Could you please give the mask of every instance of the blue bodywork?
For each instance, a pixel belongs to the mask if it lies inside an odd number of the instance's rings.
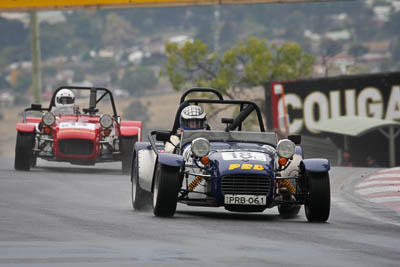
[[[149,142],[136,142],[134,145],[134,150],[138,151],[143,149],[150,150],[151,150],[151,146]]]
[[[302,136],[292,135],[280,140],[274,131],[266,131],[260,109],[254,102],[243,100],[225,100],[217,90],[210,88],[191,88],[181,96],[179,107],[176,112],[174,123],[171,131],[157,130],[149,132],[149,144],[136,146],[137,157],[135,172],[131,175],[139,177],[137,183],[132,185],[132,202],[134,209],[140,210],[151,195],[142,193],[142,190],[152,193],[153,214],[160,217],[169,217],[175,214],[177,202],[193,206],[223,207],[227,210],[235,212],[261,212],[276,205],[280,215],[286,218],[292,218],[298,214],[301,205],[305,205],[307,220],[314,222],[325,222],[328,218],[330,209],[329,162],[325,159],[305,159],[300,144]],[[213,117],[212,124],[202,129],[183,129],[180,120],[185,108],[192,105],[201,106],[210,104],[217,105],[223,110],[235,107],[232,117],[220,118],[220,124]],[[185,98],[192,92],[213,93],[215,98]],[[248,117],[252,120],[252,127],[247,127]],[[254,114],[258,123],[254,124]],[[280,150],[278,155],[276,148]]]
[[[163,145],[157,144],[158,153],[153,153],[150,143],[138,142],[134,145],[136,153],[140,153],[146,151],[143,161],[140,165],[141,171],[136,173],[138,179],[137,184],[147,191],[152,192],[152,187],[154,180],[154,170],[157,162],[167,166],[180,167],[182,178],[185,173],[202,173],[208,176],[206,197],[214,199],[212,206],[224,206],[224,196],[222,188],[222,181],[224,176],[245,175],[257,175],[269,180],[269,190],[267,196],[267,202],[265,208],[270,208],[278,204],[275,200],[276,194],[276,182],[278,170],[276,170],[277,154],[274,146],[266,143],[255,143],[232,141],[225,142],[219,141],[210,142],[211,148],[208,156],[210,160],[209,164],[204,166],[192,156],[191,147],[191,143],[183,144],[179,154],[163,153],[164,148]],[[327,159],[303,159],[300,164],[304,170],[308,172],[319,173],[328,172],[330,168],[329,163]],[[227,158],[225,157],[230,154],[235,155],[241,155],[245,154],[252,155],[264,155],[260,158],[247,158],[243,156],[238,158],[233,157]],[[303,157],[303,153],[300,146],[296,146],[296,154]],[[191,198],[187,199],[184,194],[182,200],[191,200]],[[202,205],[197,202],[191,205]],[[298,203],[303,203],[300,197]],[[147,154],[151,152],[154,156]]]
[[[273,195],[273,183],[275,174],[274,169],[274,162],[276,153],[274,148],[269,145],[257,143],[224,142],[223,142],[211,142],[211,150],[208,156],[210,160],[209,166],[208,167],[209,173],[213,179],[211,179],[211,193],[216,199],[217,206],[224,206],[224,197],[222,190],[221,182],[223,176],[227,175],[244,174],[249,175],[254,174],[263,176],[267,179],[269,179],[271,185],[267,200],[268,205],[272,203]],[[265,156],[265,160],[262,161],[250,159],[243,160],[243,159],[224,160],[221,153],[228,153],[230,152],[243,153],[254,152],[261,153]],[[187,152],[189,144],[182,147],[182,154],[186,150]]]
[[[174,154],[166,153],[159,153],[158,156],[158,162],[164,165],[175,167],[179,167],[184,166],[185,162],[183,158],[183,156]]]
[[[317,173],[328,172],[330,169],[330,165],[327,159],[319,158],[315,158],[317,159],[304,159],[302,162],[306,171],[311,172]]]

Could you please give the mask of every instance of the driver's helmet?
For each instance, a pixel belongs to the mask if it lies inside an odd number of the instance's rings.
[[[74,106],[75,97],[73,92],[71,90],[67,89],[61,89],[61,90],[57,92],[55,99],[55,106],[58,108],[64,108],[69,107],[73,108]]]
[[[195,105],[191,105],[186,107],[182,110],[180,117],[180,127],[185,130],[195,130],[206,129],[207,127],[207,119],[206,115],[204,111],[200,106]]]

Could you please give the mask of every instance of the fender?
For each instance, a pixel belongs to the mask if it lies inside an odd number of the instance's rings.
[[[144,190],[151,192],[152,188],[152,184],[157,156],[155,152],[153,151],[151,146],[149,142],[136,142],[134,146],[134,152],[136,156],[136,162],[138,167],[136,171],[137,171],[137,184]]]
[[[120,129],[120,135],[123,136],[128,137],[140,135],[140,128],[133,126],[121,126]]]
[[[295,148],[295,154],[300,155],[303,159],[304,157],[304,156],[303,152],[302,147],[297,145]]]
[[[302,161],[302,165],[303,165],[305,170],[307,171],[316,173],[327,172],[330,170],[330,165],[328,159],[316,158],[314,159],[305,159]]]
[[[36,126],[35,124],[23,123],[17,123],[16,130],[19,132],[33,133],[35,130],[35,126]]]
[[[142,122],[140,121],[121,121],[120,124],[122,126],[134,126],[139,128],[142,129]]]
[[[185,163],[184,160],[183,156],[175,154],[165,153],[159,153],[158,156],[158,162],[161,164],[168,166],[175,167],[179,167],[184,166]]]
[[[27,123],[37,123],[37,124],[41,122],[42,120],[42,118],[34,117],[27,117],[26,120]]]

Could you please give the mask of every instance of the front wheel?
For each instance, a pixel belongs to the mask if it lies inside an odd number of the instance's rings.
[[[173,216],[176,210],[178,193],[179,187],[179,168],[167,166],[158,163],[157,166],[155,177],[153,193],[153,212],[155,216],[162,217],[169,217]]]
[[[133,153],[134,145],[138,139],[136,135],[132,137],[122,137],[121,140],[120,147],[122,159],[121,158],[122,164],[122,173],[124,174],[128,174],[131,172],[132,166]]]
[[[14,166],[16,170],[23,170],[28,171],[30,170],[33,158],[33,150],[35,139],[34,133],[25,133],[19,132],[18,131],[17,136],[15,151],[15,159]]]
[[[309,196],[308,200],[305,205],[305,212],[308,222],[327,222],[330,212],[330,188],[329,173],[317,173],[305,172]]]
[[[297,216],[300,210],[301,206],[296,204],[282,204],[278,205],[278,207],[279,215],[286,219],[293,218]]]

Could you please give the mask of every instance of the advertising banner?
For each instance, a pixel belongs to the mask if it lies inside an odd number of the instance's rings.
[[[320,133],[313,128],[320,121],[339,116],[362,116],[390,120],[400,120],[400,72],[349,76],[292,81],[277,82],[271,83],[271,107],[273,123],[273,127],[280,130],[283,133],[316,134]]]

